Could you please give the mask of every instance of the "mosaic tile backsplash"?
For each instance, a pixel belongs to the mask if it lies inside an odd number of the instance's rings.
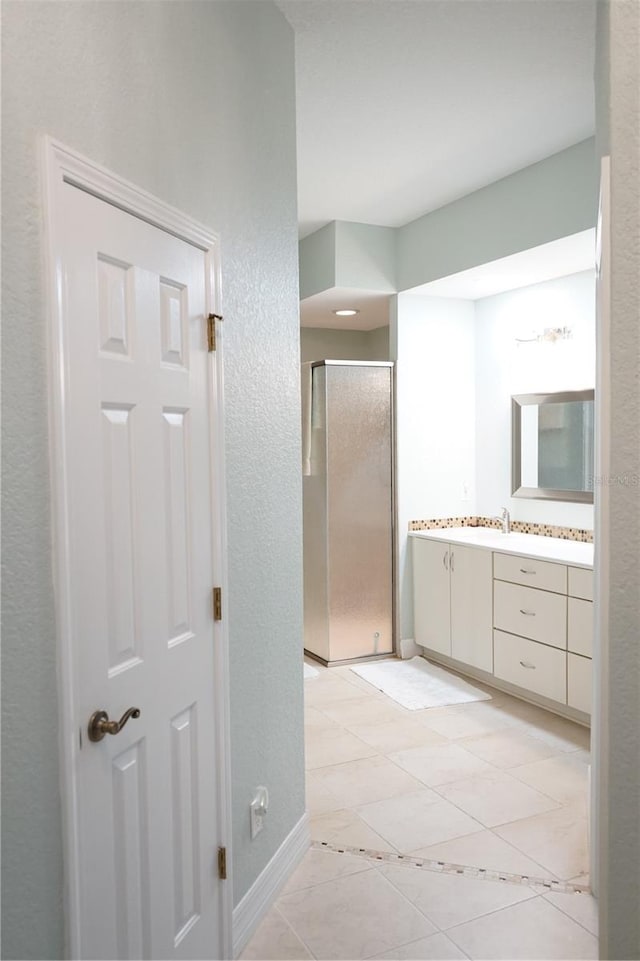
[[[515,532],[532,534],[588,543],[593,543],[593,531],[589,530],[513,520],[511,519],[511,530]],[[477,516],[441,518],[409,521],[409,531],[414,531],[463,527],[487,527],[499,530],[501,526],[501,522],[492,518]]]

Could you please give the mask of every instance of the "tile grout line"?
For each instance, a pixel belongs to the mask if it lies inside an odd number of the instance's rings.
[[[282,910],[278,906],[277,900],[273,905],[273,908],[296,938],[303,946],[312,959],[316,959],[316,955],[311,950],[307,943],[300,935],[293,926]]]
[[[380,852],[369,849],[352,847],[344,845],[336,845],[326,842],[315,840],[311,844],[312,849],[328,851],[339,854],[347,854],[375,862],[385,862],[434,872],[466,877],[471,879],[493,881],[520,885],[529,887],[533,885],[544,888],[549,892],[553,891],[570,894],[590,894],[590,887],[559,880],[505,872],[425,858],[421,858],[387,852]]]
[[[589,934],[597,939],[598,935],[597,930],[595,933],[590,928],[586,926],[582,920],[579,920],[574,916],[570,914],[562,907],[554,902],[548,900],[547,895],[551,892],[546,892],[540,896],[549,904],[575,923],[579,925]],[[589,896],[593,898],[593,893]]]

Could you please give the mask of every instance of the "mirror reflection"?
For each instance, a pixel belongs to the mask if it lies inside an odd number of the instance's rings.
[[[514,496],[588,502],[593,502],[594,432],[594,390],[558,393],[518,395],[512,396],[512,492]]]

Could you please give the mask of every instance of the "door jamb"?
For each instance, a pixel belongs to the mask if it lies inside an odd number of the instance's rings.
[[[608,827],[608,773],[606,769],[609,731],[609,691],[608,687],[609,655],[608,615],[610,603],[610,573],[609,540],[610,490],[607,484],[595,484],[594,535],[595,545],[594,568],[594,650],[593,705],[591,721],[592,745],[591,793],[590,802],[590,866],[591,888],[598,900],[607,887],[607,865],[601,854],[606,846]],[[610,373],[610,176],[610,158],[607,154],[600,160],[600,190],[596,242],[596,429],[595,475],[606,476],[610,462],[610,441],[609,432],[611,396]]]
[[[74,712],[74,677],[70,611],[69,544],[65,415],[66,405],[64,282],[59,255],[59,232],[63,184],[70,184],[198,248],[206,254],[206,313],[221,313],[220,239],[214,231],[52,138],[44,136],[41,147],[41,167],[44,201],[44,244],[47,298],[47,323],[49,382],[49,418],[53,575],[56,604],[56,635],[59,712],[60,785],[63,815],[65,934],[68,957],[80,957],[80,910],[78,860],[79,834],[76,801],[76,769],[79,721]],[[212,622],[215,667],[214,690],[216,724],[218,840],[227,850],[228,880],[220,886],[220,958],[232,958],[231,800],[229,654],[227,621]],[[209,401],[211,405],[211,469],[213,518],[212,537],[213,559],[219,585],[227,597],[227,548],[224,440],[223,341],[222,325],[218,325],[216,351],[209,356]]]

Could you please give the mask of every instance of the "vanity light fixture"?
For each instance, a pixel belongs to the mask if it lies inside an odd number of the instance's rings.
[[[542,332],[536,333],[534,332],[532,337],[528,338],[515,338],[517,344],[549,342],[554,343],[560,340],[567,340],[572,338],[572,328],[566,327],[545,328]]]
[[[353,316],[359,313],[360,311],[356,309],[346,308],[337,309],[333,310],[333,313],[338,316]]]

